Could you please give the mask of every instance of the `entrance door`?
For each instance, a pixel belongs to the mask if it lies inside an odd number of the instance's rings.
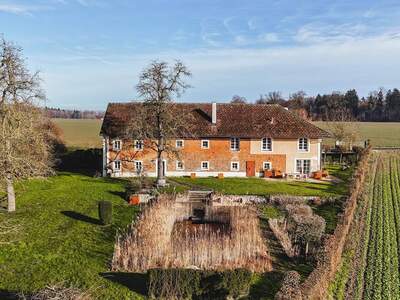
[[[246,161],[246,176],[249,177],[254,177],[255,175],[255,161]]]

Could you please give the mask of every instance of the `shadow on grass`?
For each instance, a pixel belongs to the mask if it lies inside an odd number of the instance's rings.
[[[249,294],[248,299],[274,299],[274,295],[277,293],[280,288],[283,277],[283,273],[274,271],[262,274],[260,278],[256,283],[251,286]]]
[[[20,294],[16,292],[6,291],[8,290],[1,290],[0,288],[0,299],[5,300],[16,300],[21,299]]]
[[[131,290],[132,291],[140,294],[144,296],[148,295],[147,294],[147,274],[138,273],[116,272],[109,272],[105,273],[100,273],[99,275],[106,279],[124,286]]]
[[[110,194],[117,196],[123,199],[124,201],[126,197],[126,192],[116,191],[109,191]]]
[[[100,220],[93,218],[89,216],[84,215],[80,213],[72,211],[61,211],[62,214],[66,216],[76,220],[85,222],[97,225],[101,225],[101,224]]]

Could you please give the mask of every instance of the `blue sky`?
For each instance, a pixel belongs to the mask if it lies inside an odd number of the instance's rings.
[[[31,70],[41,70],[48,99],[47,105],[68,108],[95,109],[104,110],[108,101],[126,101],[136,98],[135,86],[140,72],[150,61],[156,59],[170,61],[181,59],[191,70],[194,76],[188,81],[193,87],[184,94],[179,101],[227,101],[237,94],[252,100],[269,91],[279,90],[286,96],[298,90],[304,90],[308,95],[356,88],[362,96],[374,89],[400,87],[400,1],[383,1],[361,0],[354,1],[250,0],[148,0],[140,1],[116,0],[112,1],[98,0],[0,0],[0,31],[6,38],[22,46]]]

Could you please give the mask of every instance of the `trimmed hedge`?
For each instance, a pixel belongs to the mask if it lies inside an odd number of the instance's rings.
[[[219,272],[211,271],[206,271],[187,269],[152,269],[148,271],[148,294],[150,298],[157,299],[193,299],[197,300],[204,299],[226,299],[228,296],[235,299],[241,296],[248,294],[250,288],[252,273],[245,269],[237,269],[230,271]]]

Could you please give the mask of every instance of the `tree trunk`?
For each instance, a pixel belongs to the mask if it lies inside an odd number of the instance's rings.
[[[164,175],[164,168],[162,156],[162,153],[164,149],[164,139],[162,138],[160,138],[158,143],[157,160],[157,179],[156,184],[158,187],[162,187],[166,185],[166,181]]]
[[[6,179],[7,186],[7,190],[8,208],[8,212],[14,212],[16,209],[15,193],[13,183],[12,178],[8,177]]]

